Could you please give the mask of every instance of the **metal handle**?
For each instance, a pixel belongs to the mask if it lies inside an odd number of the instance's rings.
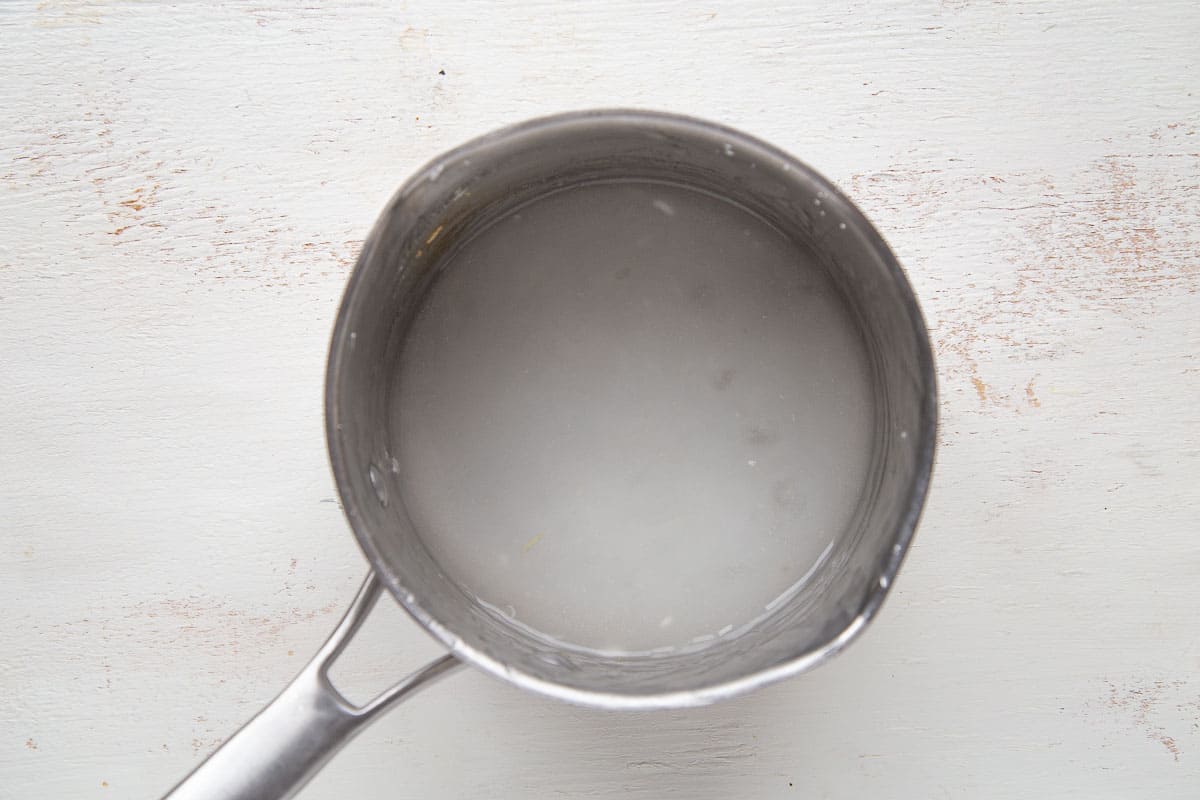
[[[328,669],[346,647],[375,604],[381,589],[377,576],[370,573],[340,623],[310,662],[279,696],[221,746],[164,797],[173,800],[262,800],[290,798],[301,789],[345,744],[379,714],[462,665],[452,654],[444,656],[416,671],[364,706],[355,706],[337,691],[327,676]]]

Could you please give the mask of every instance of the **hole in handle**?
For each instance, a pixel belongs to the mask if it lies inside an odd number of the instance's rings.
[[[364,621],[341,652],[325,670],[326,676],[332,686],[346,701],[359,708],[367,705],[414,671],[445,654],[445,650],[428,636],[414,623],[386,589],[381,589],[373,609],[368,610]]]

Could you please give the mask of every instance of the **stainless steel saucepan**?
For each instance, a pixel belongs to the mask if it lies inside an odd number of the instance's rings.
[[[332,636],[288,688],[171,791],[170,798],[242,800],[289,797],[377,715],[465,663],[526,690],[583,705],[611,709],[661,709],[709,704],[794,675],[826,661],[858,635],[877,612],[905,556],[925,498],[934,456],[936,395],[933,359],[925,325],[910,286],[892,253],[862,213],[832,184],[793,157],[742,133],[695,119],[638,111],[595,111],[540,118],[479,138],[430,162],[399,190],[367,239],[345,292],[332,336],[326,382],[326,429],[332,468],[348,520],[373,570]],[[571,185],[616,179],[667,181],[729,200],[756,215],[814,254],[844,298],[866,345],[874,397],[874,444],[867,489],[850,525],[801,590],[741,635],[716,639],[701,648],[671,653],[619,655],[565,650],[483,607],[442,572],[405,511],[400,477],[385,466],[393,448],[391,419],[394,383],[389,370],[440,263],[463,241],[531,200]],[[354,705],[334,688],[326,673],[368,614],[384,588],[449,652],[363,706]]]

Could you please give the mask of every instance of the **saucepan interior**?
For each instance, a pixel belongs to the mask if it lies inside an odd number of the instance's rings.
[[[788,155],[739,133],[691,119],[643,112],[610,111],[569,114],[530,122],[481,138],[430,163],[399,191],[369,237],[348,286],[333,337],[327,378],[327,431],[334,472],[353,531],[384,583],[412,616],[460,658],[517,685],[574,702],[612,708],[670,707],[706,703],[803,670],[822,661],[852,639],[875,614],[904,556],[924,498],[933,460],[935,409],[933,362],[925,327],[909,285],[885,243],[857,209],[830,183]],[[405,488],[395,470],[394,373],[415,315],[441,270],[465,241],[532,200],[576,185],[625,179],[685,186],[730,201],[760,218],[812,256],[829,277],[860,331],[869,366],[873,410],[870,466],[853,519],[795,591],[744,631],[668,652],[616,654],[566,647],[537,635],[474,599],[434,558],[404,503]]]

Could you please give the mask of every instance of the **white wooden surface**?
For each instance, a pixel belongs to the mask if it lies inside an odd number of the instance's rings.
[[[265,1],[214,6],[154,3],[0,3],[0,531],[0,797],[155,797],[279,690],[326,634],[366,569],[337,507],[323,447],[321,398],[326,340],[342,285],[367,228],[398,183],[425,159],[477,133],[537,114],[594,106],[641,106],[694,114],[743,128],[802,156],[848,190],[891,240],[923,301],[939,351],[943,422],[935,485],[919,535],[885,612],[857,645],[819,671],[728,704],[686,713],[612,715],[555,704],[467,673],[406,704],[353,743],[304,793],[305,798],[860,798],[1197,797],[1200,787],[1200,180],[1200,10],[1188,0],[1131,11],[1124,2],[831,4],[608,2],[591,5],[362,2],[337,8]],[[341,677],[361,693],[438,651],[394,606],[371,622]]]

